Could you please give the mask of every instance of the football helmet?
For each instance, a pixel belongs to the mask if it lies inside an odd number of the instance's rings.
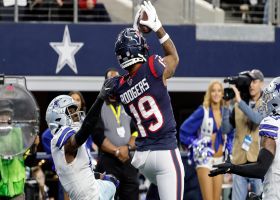
[[[78,109],[78,105],[73,99],[73,98],[67,95],[60,95],[53,99],[49,105],[46,112],[46,119],[48,126],[50,129],[52,134],[54,135],[60,127],[65,126],[75,126],[76,123],[82,121],[83,111],[79,111]]]
[[[136,63],[142,62],[146,62],[146,58],[148,54],[148,47],[145,39],[140,32],[132,28],[126,28],[119,34],[117,40],[115,44],[115,53],[117,57],[119,63],[122,68],[125,69]]]
[[[258,111],[266,116],[280,114],[280,77],[276,77],[278,78],[274,78],[270,83],[264,90],[262,97],[262,102],[258,110],[260,110]]]

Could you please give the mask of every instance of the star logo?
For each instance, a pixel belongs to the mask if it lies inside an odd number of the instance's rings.
[[[57,52],[59,56],[56,68],[56,74],[60,72],[66,64],[72,69],[75,74],[79,73],[78,72],[74,55],[77,53],[84,44],[85,43],[79,42],[75,42],[77,43],[71,42],[71,40],[69,30],[67,25],[66,24],[64,31],[63,39],[62,42],[51,42],[49,43],[52,48]]]
[[[56,100],[53,105],[53,107],[58,107],[58,104],[59,100]]]

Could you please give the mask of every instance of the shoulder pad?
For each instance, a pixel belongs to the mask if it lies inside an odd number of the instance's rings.
[[[269,117],[265,117],[267,118],[264,118],[260,124],[259,129],[259,135],[262,136],[271,137],[269,138],[277,139],[278,135],[279,127],[279,121],[277,124],[277,120],[273,119],[275,118]]]
[[[154,77],[159,78],[157,77],[161,77],[166,66],[162,57],[158,55],[153,55],[148,58],[148,65],[150,70]]]
[[[61,149],[71,136],[77,132],[72,128],[68,126],[63,126],[63,128],[62,126],[56,135],[55,135],[57,139],[56,144],[56,146],[60,149]]]

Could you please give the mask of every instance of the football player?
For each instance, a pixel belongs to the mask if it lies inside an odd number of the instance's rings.
[[[123,76],[119,77],[114,91],[117,98],[123,105],[126,111],[132,118],[138,127],[138,136],[136,140],[137,149],[132,160],[132,164],[143,174],[150,180],[152,184],[157,186],[159,194],[160,200],[179,200],[183,199],[184,180],[184,169],[179,151],[177,145],[176,134],[176,123],[174,117],[170,99],[167,89],[167,79],[172,77],[178,64],[179,60],[176,48],[170,37],[165,31],[158,17],[155,9],[151,2],[144,1],[140,8],[145,11],[148,18],[147,20],[140,20],[141,24],[146,26],[155,32],[163,49],[164,53],[163,59],[160,55],[148,55],[148,47],[145,39],[139,31],[133,28],[126,28],[119,34],[115,45],[115,53],[121,67],[129,72]]]
[[[262,121],[259,128],[259,134],[261,137],[261,147],[258,157],[257,162],[255,163],[240,165],[235,165],[230,162],[230,160],[222,164],[218,165],[214,165],[217,169],[211,171],[209,176],[215,176],[219,174],[232,173],[240,175],[246,177],[259,178],[264,179],[263,184],[263,199],[272,200],[280,199],[280,137],[278,137],[280,133],[280,77],[276,77],[278,78],[273,79],[267,88],[265,88],[262,98],[262,104],[258,112],[264,113],[266,117]]]
[[[81,126],[81,116],[76,102],[69,95],[61,95],[53,99],[47,108],[46,119],[48,125],[54,138],[51,141],[51,151],[57,174],[63,187],[68,194],[71,200],[113,200],[115,192],[119,182],[113,176],[104,174],[94,173],[92,167],[91,158],[85,146],[85,142],[96,124],[103,104],[103,101],[110,92],[112,80],[106,80],[102,89],[83,122]]]

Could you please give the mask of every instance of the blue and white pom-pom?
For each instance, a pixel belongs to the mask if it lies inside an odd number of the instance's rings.
[[[196,165],[200,165],[205,164],[209,161],[209,159],[213,157],[214,152],[212,148],[211,147],[211,138],[209,137],[204,137],[202,138],[201,138],[194,140],[192,147],[193,151],[193,159]]]

